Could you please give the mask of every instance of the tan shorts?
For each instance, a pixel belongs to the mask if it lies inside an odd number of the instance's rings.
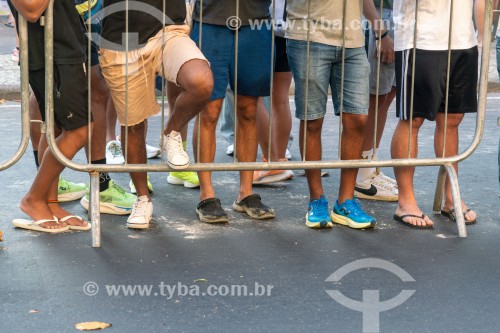
[[[115,51],[107,49],[100,49],[100,64],[103,75],[108,85],[116,109],[119,122],[124,126],[130,126],[140,123],[151,116],[157,114],[160,110],[155,93],[155,81],[156,75],[164,75],[167,80],[177,84],[177,76],[182,66],[187,62],[194,59],[207,60],[189,36],[190,28],[186,25],[171,25],[158,32],[154,37],[150,38],[145,46],[139,49],[129,51],[127,60],[127,53],[123,51]],[[128,60],[128,73],[125,67]],[[128,88],[128,97],[125,95]]]

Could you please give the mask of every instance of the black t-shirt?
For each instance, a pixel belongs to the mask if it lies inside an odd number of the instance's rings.
[[[203,9],[202,18],[204,23],[216,25],[225,25],[234,23],[232,18],[236,16],[236,0],[203,0]],[[272,0],[240,0],[238,12],[239,23],[243,26],[249,26],[251,20],[268,19],[272,16],[269,9],[272,3]],[[193,19],[200,22],[200,0],[196,0],[196,1],[193,13]]]
[[[58,0],[54,2],[53,12],[54,34],[54,63],[63,65],[74,64],[83,64],[86,60],[86,46],[79,16],[74,6],[73,0]],[[29,66],[30,70],[38,70],[45,67],[44,36],[44,28],[38,21],[34,23],[28,23]],[[10,1],[8,3],[17,22],[19,14]]]
[[[138,49],[146,44],[148,40],[159,32],[164,26],[171,25],[183,25],[186,17],[186,5],[185,0],[128,0],[128,50]],[[113,50],[121,51],[125,51],[126,15],[125,8],[126,2],[121,0],[104,0],[103,25],[103,29],[101,35],[100,47]]]

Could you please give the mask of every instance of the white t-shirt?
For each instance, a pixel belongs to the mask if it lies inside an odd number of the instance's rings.
[[[429,50],[447,50],[448,48],[450,21],[450,15],[451,1],[445,0],[418,0],[418,15],[416,43],[418,49]],[[453,11],[451,49],[468,49],[477,45],[477,41],[472,20],[473,14],[473,0],[453,0]],[[401,51],[413,48],[414,44],[415,18],[415,4],[416,0],[394,0],[394,6],[395,42],[394,47],[396,51]]]

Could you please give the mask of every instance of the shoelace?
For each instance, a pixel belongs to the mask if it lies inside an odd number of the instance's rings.
[[[359,215],[363,213],[362,207],[360,202],[356,199],[352,199],[354,200],[346,201],[343,205],[345,210],[347,214]]]
[[[378,175],[373,178],[375,181],[374,185],[382,188],[386,190],[392,190],[394,189],[394,185],[388,182],[379,175]]]
[[[312,202],[311,205],[313,209],[317,214],[315,215],[328,215],[328,203],[322,200],[316,200]]]
[[[112,188],[122,195],[125,194],[125,190],[118,186],[117,184],[113,183],[113,184]]]
[[[397,187],[397,181],[387,176],[381,172],[379,172],[376,177],[381,179],[388,183],[393,185]]]
[[[148,201],[147,199],[141,199],[134,202],[133,211],[133,215],[145,215],[146,213],[146,212]]]
[[[176,135],[178,136],[169,136],[169,150],[173,151],[175,153],[179,153],[184,151],[182,143],[182,139],[180,135]]]

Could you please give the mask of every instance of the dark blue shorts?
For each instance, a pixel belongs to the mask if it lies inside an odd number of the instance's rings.
[[[272,44],[271,39],[271,31],[266,29],[253,30],[249,27],[245,26],[239,29],[238,36],[238,95],[259,97],[270,95],[271,63],[271,48]],[[235,74],[235,38],[236,32],[224,26],[213,25],[203,23],[201,50],[209,62],[214,76],[214,89],[210,100],[223,99],[225,96],[228,83],[234,92]],[[200,26],[199,22],[194,21],[191,37],[199,47],[199,30]]]

